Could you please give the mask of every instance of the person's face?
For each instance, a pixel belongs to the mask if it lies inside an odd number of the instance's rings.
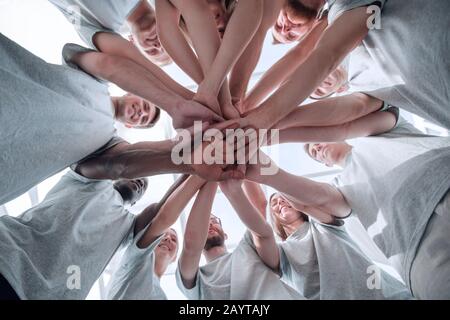
[[[279,221],[284,225],[288,225],[299,219],[300,213],[290,205],[290,204],[284,197],[279,194],[275,194],[271,199],[270,205],[271,209]]]
[[[129,203],[133,205],[141,199],[148,187],[148,180],[144,178],[138,179],[131,179],[133,180],[123,179],[119,180],[114,183],[114,187],[121,195],[125,203]]]
[[[209,223],[209,227],[208,232],[207,239],[205,247],[206,249],[211,248],[216,246],[220,246],[224,245],[225,241],[227,238],[227,236],[224,231],[222,227],[221,220],[217,217],[213,215],[211,215]]]
[[[178,246],[178,237],[176,232],[172,229],[168,229],[165,233],[162,239],[159,244],[155,250],[156,257],[160,257],[165,256],[168,260],[168,261],[172,262],[176,259]]]
[[[346,143],[317,143],[315,144],[310,144],[308,150],[309,155],[314,159],[330,167],[337,164],[339,158],[343,151],[345,153]]]
[[[159,65],[164,65],[170,63],[171,59],[167,53],[162,46],[159,39],[157,32],[155,19],[146,19],[149,21],[146,23],[141,23],[138,28],[134,28],[131,39],[132,43],[139,47],[144,54],[153,62]]]
[[[135,127],[141,127],[146,128],[154,119],[156,115],[156,106],[153,104],[141,98],[131,94],[127,94],[121,98],[120,106],[117,111],[117,120],[125,124],[128,128]]]
[[[215,20],[217,28],[219,32],[221,38],[223,38],[228,20],[228,19],[225,8],[223,6],[221,1],[217,0],[207,0],[208,5],[211,12]]]
[[[298,41],[308,32],[312,25],[311,21],[307,18],[295,16],[289,13],[289,11],[283,8],[280,12],[273,29],[273,35],[275,39],[281,43],[287,44],[293,42]]]
[[[331,73],[313,93],[310,98],[317,99],[323,99],[332,95],[335,93],[340,93],[348,90],[347,84],[347,73],[341,66]]]

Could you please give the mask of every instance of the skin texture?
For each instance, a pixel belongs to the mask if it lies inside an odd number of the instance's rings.
[[[368,32],[366,23],[368,15],[365,7],[348,11],[344,13],[331,25],[324,31],[319,41],[311,53],[301,65],[294,71],[289,80],[284,83],[277,91],[255,110],[249,113],[244,119],[239,121],[241,127],[269,128],[289,114],[293,109],[304,101],[322,82],[332,71],[338,67],[348,53],[364,39]]]
[[[210,221],[212,204],[217,190],[217,183],[207,183],[200,191],[195,201],[188,219],[185,230],[183,247],[181,255],[179,259],[179,267],[183,283],[186,288],[191,288],[194,286],[199,266],[201,255],[208,237],[208,233],[214,229],[217,234],[222,229],[212,223],[212,226]],[[227,247],[223,246],[216,247],[209,251],[213,251],[207,258],[207,259],[225,252]]]

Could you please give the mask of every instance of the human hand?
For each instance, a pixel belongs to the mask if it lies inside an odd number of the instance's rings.
[[[194,95],[193,100],[205,106],[215,113],[220,116],[222,116],[222,113],[220,105],[217,96],[214,96],[208,93],[203,93],[199,91]]]
[[[222,117],[212,111],[203,105],[199,103],[194,101],[186,100],[181,105],[178,112],[172,115],[173,125],[174,129],[186,128],[191,127],[194,123],[194,121],[199,121],[211,123],[215,123],[225,121]]]

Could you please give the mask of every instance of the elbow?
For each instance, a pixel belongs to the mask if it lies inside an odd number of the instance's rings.
[[[116,73],[116,71],[120,63],[120,59],[111,55],[107,54],[101,54],[99,55],[98,55],[94,63],[94,68],[99,71],[98,72],[101,78],[108,80],[109,80],[113,79]]]
[[[353,93],[352,95],[355,100],[357,107],[358,105],[358,110],[361,114],[360,113],[360,117],[377,111],[382,107],[382,102],[378,99],[363,93]]]
[[[203,250],[204,244],[205,243],[201,244],[200,243],[197,230],[196,232],[187,230],[185,232],[184,238],[183,251],[188,255],[192,255],[197,254]]]

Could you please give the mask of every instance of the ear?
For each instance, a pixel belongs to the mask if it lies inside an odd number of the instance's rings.
[[[225,240],[229,239],[228,238],[228,236],[225,232],[224,235]]]

